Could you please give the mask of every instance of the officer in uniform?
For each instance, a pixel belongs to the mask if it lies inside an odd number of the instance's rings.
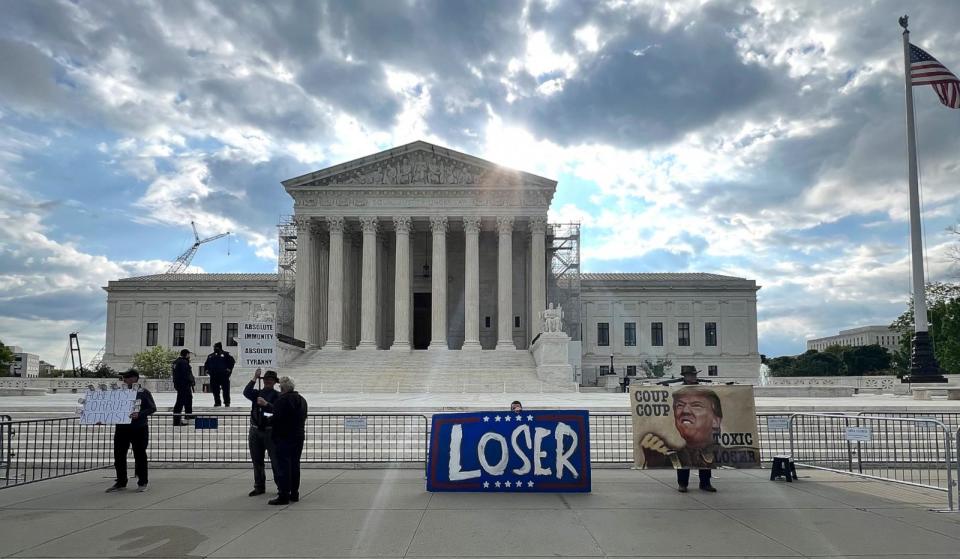
[[[221,388],[223,393],[223,403],[226,407],[230,407],[230,384],[229,380],[235,364],[235,359],[227,352],[223,350],[222,343],[218,342],[214,346],[214,352],[208,355],[204,365],[204,371],[209,375],[210,383],[210,389],[214,397],[214,407],[221,407]]]
[[[172,377],[173,383],[176,393],[176,400],[173,409],[173,426],[182,426],[183,422],[180,414],[185,408],[187,420],[192,419],[192,407],[193,391],[195,384],[195,380],[190,363],[190,357],[191,353],[187,348],[180,351],[180,355],[174,362],[172,366]]]
[[[262,376],[263,388],[255,389],[255,383],[261,379],[261,368],[255,370],[254,378],[248,382],[242,394],[252,402],[248,443],[251,459],[253,464],[255,483],[254,488],[248,495],[252,497],[265,493],[265,454],[270,457],[271,468],[274,472],[274,479],[276,479],[275,471],[277,463],[272,433],[272,415],[264,409],[270,407],[276,402],[281,393],[273,387],[278,381],[278,375],[275,371],[269,370]],[[270,405],[262,407],[258,405],[258,398],[262,398]]]

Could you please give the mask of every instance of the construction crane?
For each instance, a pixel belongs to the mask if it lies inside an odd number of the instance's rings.
[[[221,233],[204,239],[200,239],[194,222],[190,221],[193,229],[195,240],[191,247],[179,256],[174,263],[172,263],[166,273],[171,274],[181,273],[188,268],[200,245],[228,236],[230,232]]]

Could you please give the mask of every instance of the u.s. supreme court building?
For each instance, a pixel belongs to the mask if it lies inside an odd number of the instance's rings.
[[[105,362],[115,367],[129,366],[134,354],[156,344],[206,354],[217,340],[231,347],[238,322],[264,310],[276,317],[279,330],[289,336],[281,369],[295,375],[304,389],[339,391],[499,391],[567,389],[575,384],[613,386],[610,377],[643,376],[651,366],[668,364],[668,376],[684,365],[694,365],[706,376],[752,380],[759,370],[755,281],[706,273],[580,273],[578,225],[548,223],[547,215],[557,181],[501,167],[478,158],[424,142],[416,142],[284,181],[282,185],[293,200],[294,216],[280,231],[278,274],[166,274],[109,281]],[[563,308],[562,326],[543,333],[541,314],[551,306]]]

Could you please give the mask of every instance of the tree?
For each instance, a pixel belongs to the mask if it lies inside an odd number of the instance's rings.
[[[641,368],[644,372],[647,378],[660,378],[664,376],[668,370],[672,368],[672,361],[668,359],[658,358],[655,360],[657,361],[645,360],[641,366]]]
[[[851,376],[861,376],[889,370],[891,365],[891,355],[886,349],[879,345],[875,344],[871,345],[845,348],[840,357],[844,365],[846,375]]]
[[[798,356],[782,356],[768,360],[768,365],[771,376],[837,376],[843,374],[843,362],[841,358],[831,353],[818,352],[817,350],[810,350]]]
[[[160,346],[155,346],[152,348],[135,354],[133,358],[133,367],[139,371],[142,376],[153,378],[169,378],[171,375],[171,366],[178,354],[174,350]]]
[[[0,341],[0,376],[10,376],[10,367],[14,360],[14,358],[12,350]]]
[[[929,332],[935,355],[941,368],[946,373],[960,373],[960,308],[960,284],[933,282],[926,285],[926,296],[928,311]],[[905,373],[909,368],[911,347],[914,330],[914,314],[912,297],[906,310],[890,326],[901,335],[900,348],[893,358],[894,366],[898,373]]]

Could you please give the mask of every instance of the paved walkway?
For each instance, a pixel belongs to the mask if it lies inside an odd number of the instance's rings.
[[[433,494],[426,492],[420,470],[305,470],[301,502],[285,507],[268,507],[265,496],[250,498],[251,476],[248,470],[230,469],[153,469],[149,493],[103,493],[113,477],[104,470],[0,491],[0,557],[603,557],[912,557],[960,557],[960,515],[928,512],[945,504],[945,494],[818,472],[802,471],[799,483],[767,482],[766,471],[722,471],[715,477],[720,493],[676,493],[671,471],[595,470],[593,493],[557,495]]]

